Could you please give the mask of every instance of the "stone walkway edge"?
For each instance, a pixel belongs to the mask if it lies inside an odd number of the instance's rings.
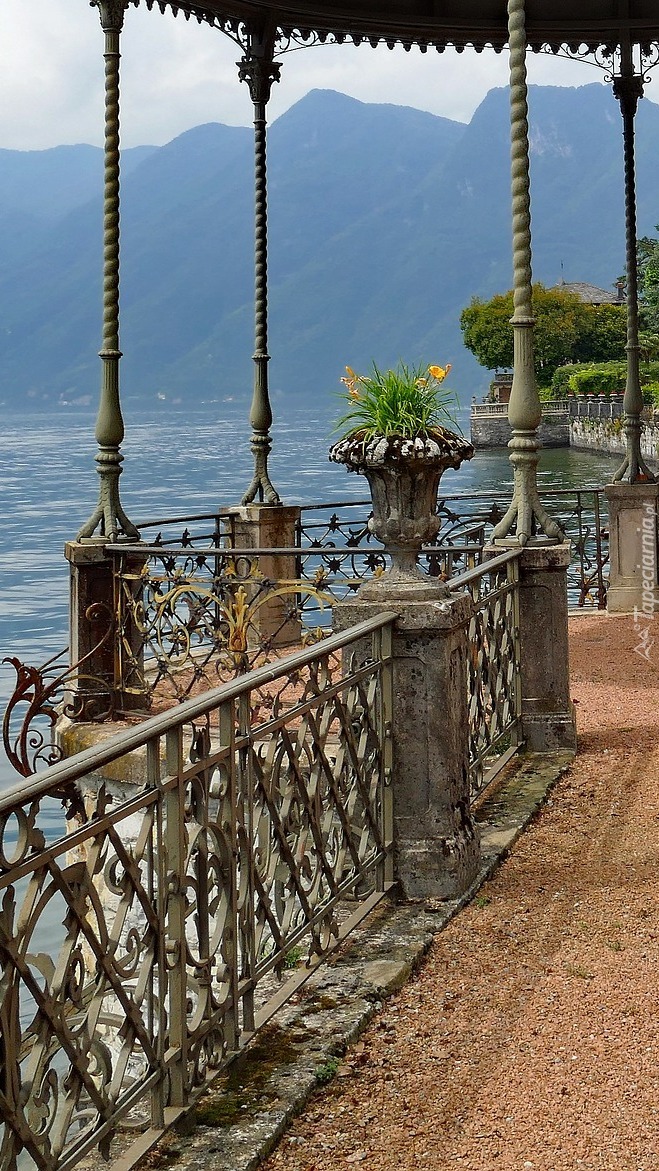
[[[525,754],[513,759],[493,793],[485,798],[475,813],[481,832],[482,857],[480,871],[472,887],[458,900],[434,904],[382,902],[325,965],[321,965],[302,988],[258,1034],[245,1051],[213,1083],[193,1109],[137,1165],[140,1169],[166,1167],[184,1171],[254,1171],[274,1148],[290,1122],[303,1108],[311,1096],[340,1072],[340,1058],[364,1030],[386,998],[403,986],[426,955],[434,938],[473,897],[510,850],[521,833],[547,799],[554,784],[571,765],[572,752]]]

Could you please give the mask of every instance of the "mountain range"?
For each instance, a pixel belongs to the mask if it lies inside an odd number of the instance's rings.
[[[396,105],[368,105],[332,91],[313,91],[274,122],[268,136],[269,224],[270,383],[274,405],[333,395],[346,363],[356,369],[420,359],[453,364],[452,383],[465,399],[483,390],[489,379],[462,347],[458,315],[473,296],[488,297],[511,286],[509,91],[497,88],[488,94],[467,125]],[[251,129],[210,123],[188,131],[163,147],[138,147],[122,155],[121,381],[124,400],[153,403],[251,400],[253,333],[253,142]],[[9,405],[93,404],[98,394],[101,299],[102,151],[91,146],[67,146],[39,152],[0,151],[0,402]],[[579,88],[533,87],[529,90],[534,278],[545,282],[586,281],[609,289],[624,267],[624,198],[620,110],[608,87],[595,84]],[[638,234],[651,233],[659,214],[659,106],[643,100],[637,116]]]

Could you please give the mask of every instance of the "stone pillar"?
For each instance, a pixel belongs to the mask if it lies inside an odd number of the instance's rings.
[[[134,607],[124,608],[122,628],[118,629],[117,617],[119,608],[114,561],[100,542],[66,542],[65,555],[70,565],[70,663],[78,668],[74,683],[74,715],[81,721],[111,718],[115,712],[144,711],[148,705],[144,681],[143,642],[134,619]],[[131,579],[129,587],[135,600],[140,589],[139,576],[145,558],[135,554],[126,567]],[[124,656],[119,653],[119,638],[123,641]],[[125,666],[128,659],[131,665],[130,670]]]
[[[657,521],[659,494],[659,484],[638,482],[632,483],[618,482],[605,487],[609,513],[610,551],[610,581],[607,597],[607,610],[612,613],[632,613],[636,611],[652,616],[657,606],[658,586],[657,566],[658,562]]]
[[[567,572],[570,561],[570,543],[551,545],[527,545],[523,551],[520,560],[520,649],[522,704],[522,737],[529,752],[549,752],[564,749],[576,749],[576,727],[574,706],[570,698],[569,682]],[[491,552],[500,555],[501,547]]]
[[[239,549],[295,549],[298,543],[297,528],[300,518],[300,507],[253,504],[234,506],[226,510],[232,518],[232,544]],[[292,589],[289,593],[265,599],[255,613],[252,626],[261,639],[272,639],[273,647],[284,647],[299,644],[301,637],[301,621],[288,617],[296,591]],[[258,556],[259,573],[273,582],[294,583],[301,576],[297,553],[293,551],[283,555],[263,553]]]
[[[450,595],[437,601],[397,602],[394,597],[376,601],[347,601],[334,604],[335,629],[343,630],[386,609],[399,612],[393,635],[393,679],[394,701],[392,734],[393,748],[394,873],[404,897],[411,900],[456,898],[467,890],[476,877],[480,858],[479,837],[470,812],[468,762],[467,631],[472,601],[465,595]]]

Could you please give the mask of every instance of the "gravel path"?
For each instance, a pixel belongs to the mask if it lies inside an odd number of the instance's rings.
[[[469,1168],[493,1171],[659,1170],[659,1054],[657,995],[659,971],[659,744],[659,639],[648,662],[633,650],[640,642],[631,619],[597,614],[571,619],[570,641],[574,697],[577,705],[581,752],[542,812],[477,899],[437,936],[425,964],[415,978],[389,1002],[343,1063],[333,1084],[315,1098],[265,1165],[266,1171],[327,1171],[359,1165],[374,1171]]]

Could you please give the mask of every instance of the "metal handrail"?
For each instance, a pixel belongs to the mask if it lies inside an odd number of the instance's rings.
[[[384,611],[344,631],[328,636],[318,646],[297,651],[283,657],[274,664],[264,665],[235,680],[208,691],[200,697],[187,700],[166,712],[147,718],[137,726],[114,734],[102,743],[48,767],[35,780],[24,782],[0,795],[0,816],[19,799],[23,802],[45,796],[53,789],[59,789],[98,769],[110,764],[126,753],[145,746],[151,741],[184,724],[193,722],[217,707],[267,683],[274,682],[321,657],[344,648],[357,638],[366,636],[384,627],[396,618],[395,612]]]
[[[389,891],[393,882],[392,710],[392,631],[395,614],[387,611],[127,730],[62,762],[0,800],[2,920],[0,960],[5,988],[3,1010],[12,1027],[5,1036],[4,1153],[7,1166],[23,1159],[71,1171],[96,1147],[108,1158],[117,1134],[121,1166],[131,1167],[284,1003]],[[112,763],[141,749],[136,772],[118,792]],[[127,1148],[122,1124],[141,1133]],[[46,951],[35,954],[44,929],[50,933]],[[292,974],[285,974],[293,950],[301,957]],[[63,800],[67,813],[54,811],[52,798]]]
[[[465,587],[485,575],[518,559],[521,555],[522,551],[521,547],[516,549],[512,549],[485,561],[481,565],[465,571],[449,579],[448,584],[452,590]]]

